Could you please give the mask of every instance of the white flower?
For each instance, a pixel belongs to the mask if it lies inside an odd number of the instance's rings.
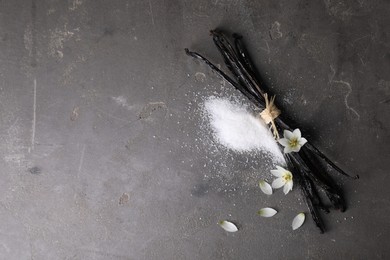
[[[284,138],[278,140],[279,143],[283,146],[284,146],[284,153],[297,152],[301,149],[301,148],[307,141],[305,138],[301,137],[301,131],[298,129],[296,129],[292,132],[288,130],[284,130]]]
[[[293,176],[291,172],[279,166],[276,166],[277,169],[275,170],[271,170],[271,173],[278,178],[273,181],[272,186],[272,187],[276,189],[280,188],[284,186],[283,191],[286,195],[289,191],[291,191],[293,187]]]

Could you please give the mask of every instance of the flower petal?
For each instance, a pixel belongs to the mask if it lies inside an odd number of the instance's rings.
[[[263,208],[261,209],[257,212],[260,216],[265,217],[270,217],[274,216],[277,212],[275,209],[271,208]]]
[[[283,175],[283,171],[281,171],[278,169],[276,170],[271,170],[270,172],[276,177],[282,177]]]
[[[234,224],[231,222],[223,220],[218,223],[225,231],[230,232],[234,232],[238,231],[238,229],[235,224]]]
[[[296,146],[291,148],[291,151],[294,152],[299,152],[301,148],[301,146],[302,145],[298,144]]]
[[[263,193],[268,194],[266,195],[271,195],[273,193],[272,188],[270,184],[264,181],[260,181],[259,184],[259,186]]]
[[[278,141],[281,145],[285,147],[288,146],[289,146],[289,140],[286,138],[282,138],[278,140]]]
[[[282,167],[277,165],[276,167],[283,175],[284,173],[284,172],[288,171],[286,169]]]
[[[281,188],[283,185],[284,187],[285,182],[284,178],[279,178],[275,179],[272,183],[272,187],[276,189]]]
[[[307,139],[306,139],[302,137],[302,138],[299,139],[299,143],[301,147],[302,146],[307,142]]]
[[[284,149],[284,153],[286,153],[284,154],[292,152],[293,150],[290,146],[286,146]]]
[[[291,139],[294,135],[292,134],[294,133],[288,130],[284,130],[284,134],[283,132],[284,138],[289,139]]]
[[[293,220],[292,225],[292,229],[295,230],[302,226],[305,220],[305,214],[303,213],[299,213]]]
[[[298,139],[302,138],[301,137],[301,133],[300,128],[299,130],[298,128],[293,131],[293,136]]]
[[[292,188],[292,181],[287,181],[289,182],[286,182],[283,188],[283,191],[286,196],[290,190],[291,192]]]

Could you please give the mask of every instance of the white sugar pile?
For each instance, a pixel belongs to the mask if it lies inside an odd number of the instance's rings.
[[[283,156],[267,125],[263,121],[256,117],[243,106],[233,103],[227,99],[219,98],[210,98],[205,101],[205,108],[210,120],[210,125],[213,131],[215,139],[222,145],[237,152],[241,152],[260,151],[268,154],[274,163],[285,164],[285,161]]]

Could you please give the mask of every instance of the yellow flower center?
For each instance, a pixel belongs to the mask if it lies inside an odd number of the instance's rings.
[[[298,146],[299,143],[297,138],[292,138],[294,139],[289,140],[289,143],[290,147],[294,147]]]
[[[284,180],[287,182],[291,181],[292,179],[292,174],[290,172],[286,172],[283,176]]]

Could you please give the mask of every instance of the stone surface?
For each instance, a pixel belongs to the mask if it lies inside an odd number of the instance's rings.
[[[0,259],[390,259],[390,249],[383,244],[390,239],[389,216],[390,212],[388,159],[390,154],[389,108],[390,102],[390,5],[388,1],[296,1],[246,1],[242,0],[184,1],[127,1],[47,0],[39,1],[5,0],[0,2],[0,164],[2,168],[0,182]],[[244,99],[234,89],[203,65],[185,55],[184,47],[200,52],[224,69],[223,62],[207,32],[214,28],[241,33],[269,91],[276,94],[282,111],[297,122],[308,138],[350,174],[360,174],[360,180],[354,181],[334,175],[344,190],[348,203],[346,213],[334,212],[324,217],[328,232],[320,235],[309,216],[301,228],[293,232],[290,224],[296,213],[308,210],[297,187],[287,197],[280,191],[267,198],[256,185],[260,179],[272,180],[269,171],[273,166],[266,154],[237,154],[221,147],[212,139],[202,112],[202,102],[211,95]],[[280,212],[271,219],[261,218],[255,214],[262,207],[273,207]],[[223,219],[234,222],[240,229],[235,233],[227,233],[217,225]]]

